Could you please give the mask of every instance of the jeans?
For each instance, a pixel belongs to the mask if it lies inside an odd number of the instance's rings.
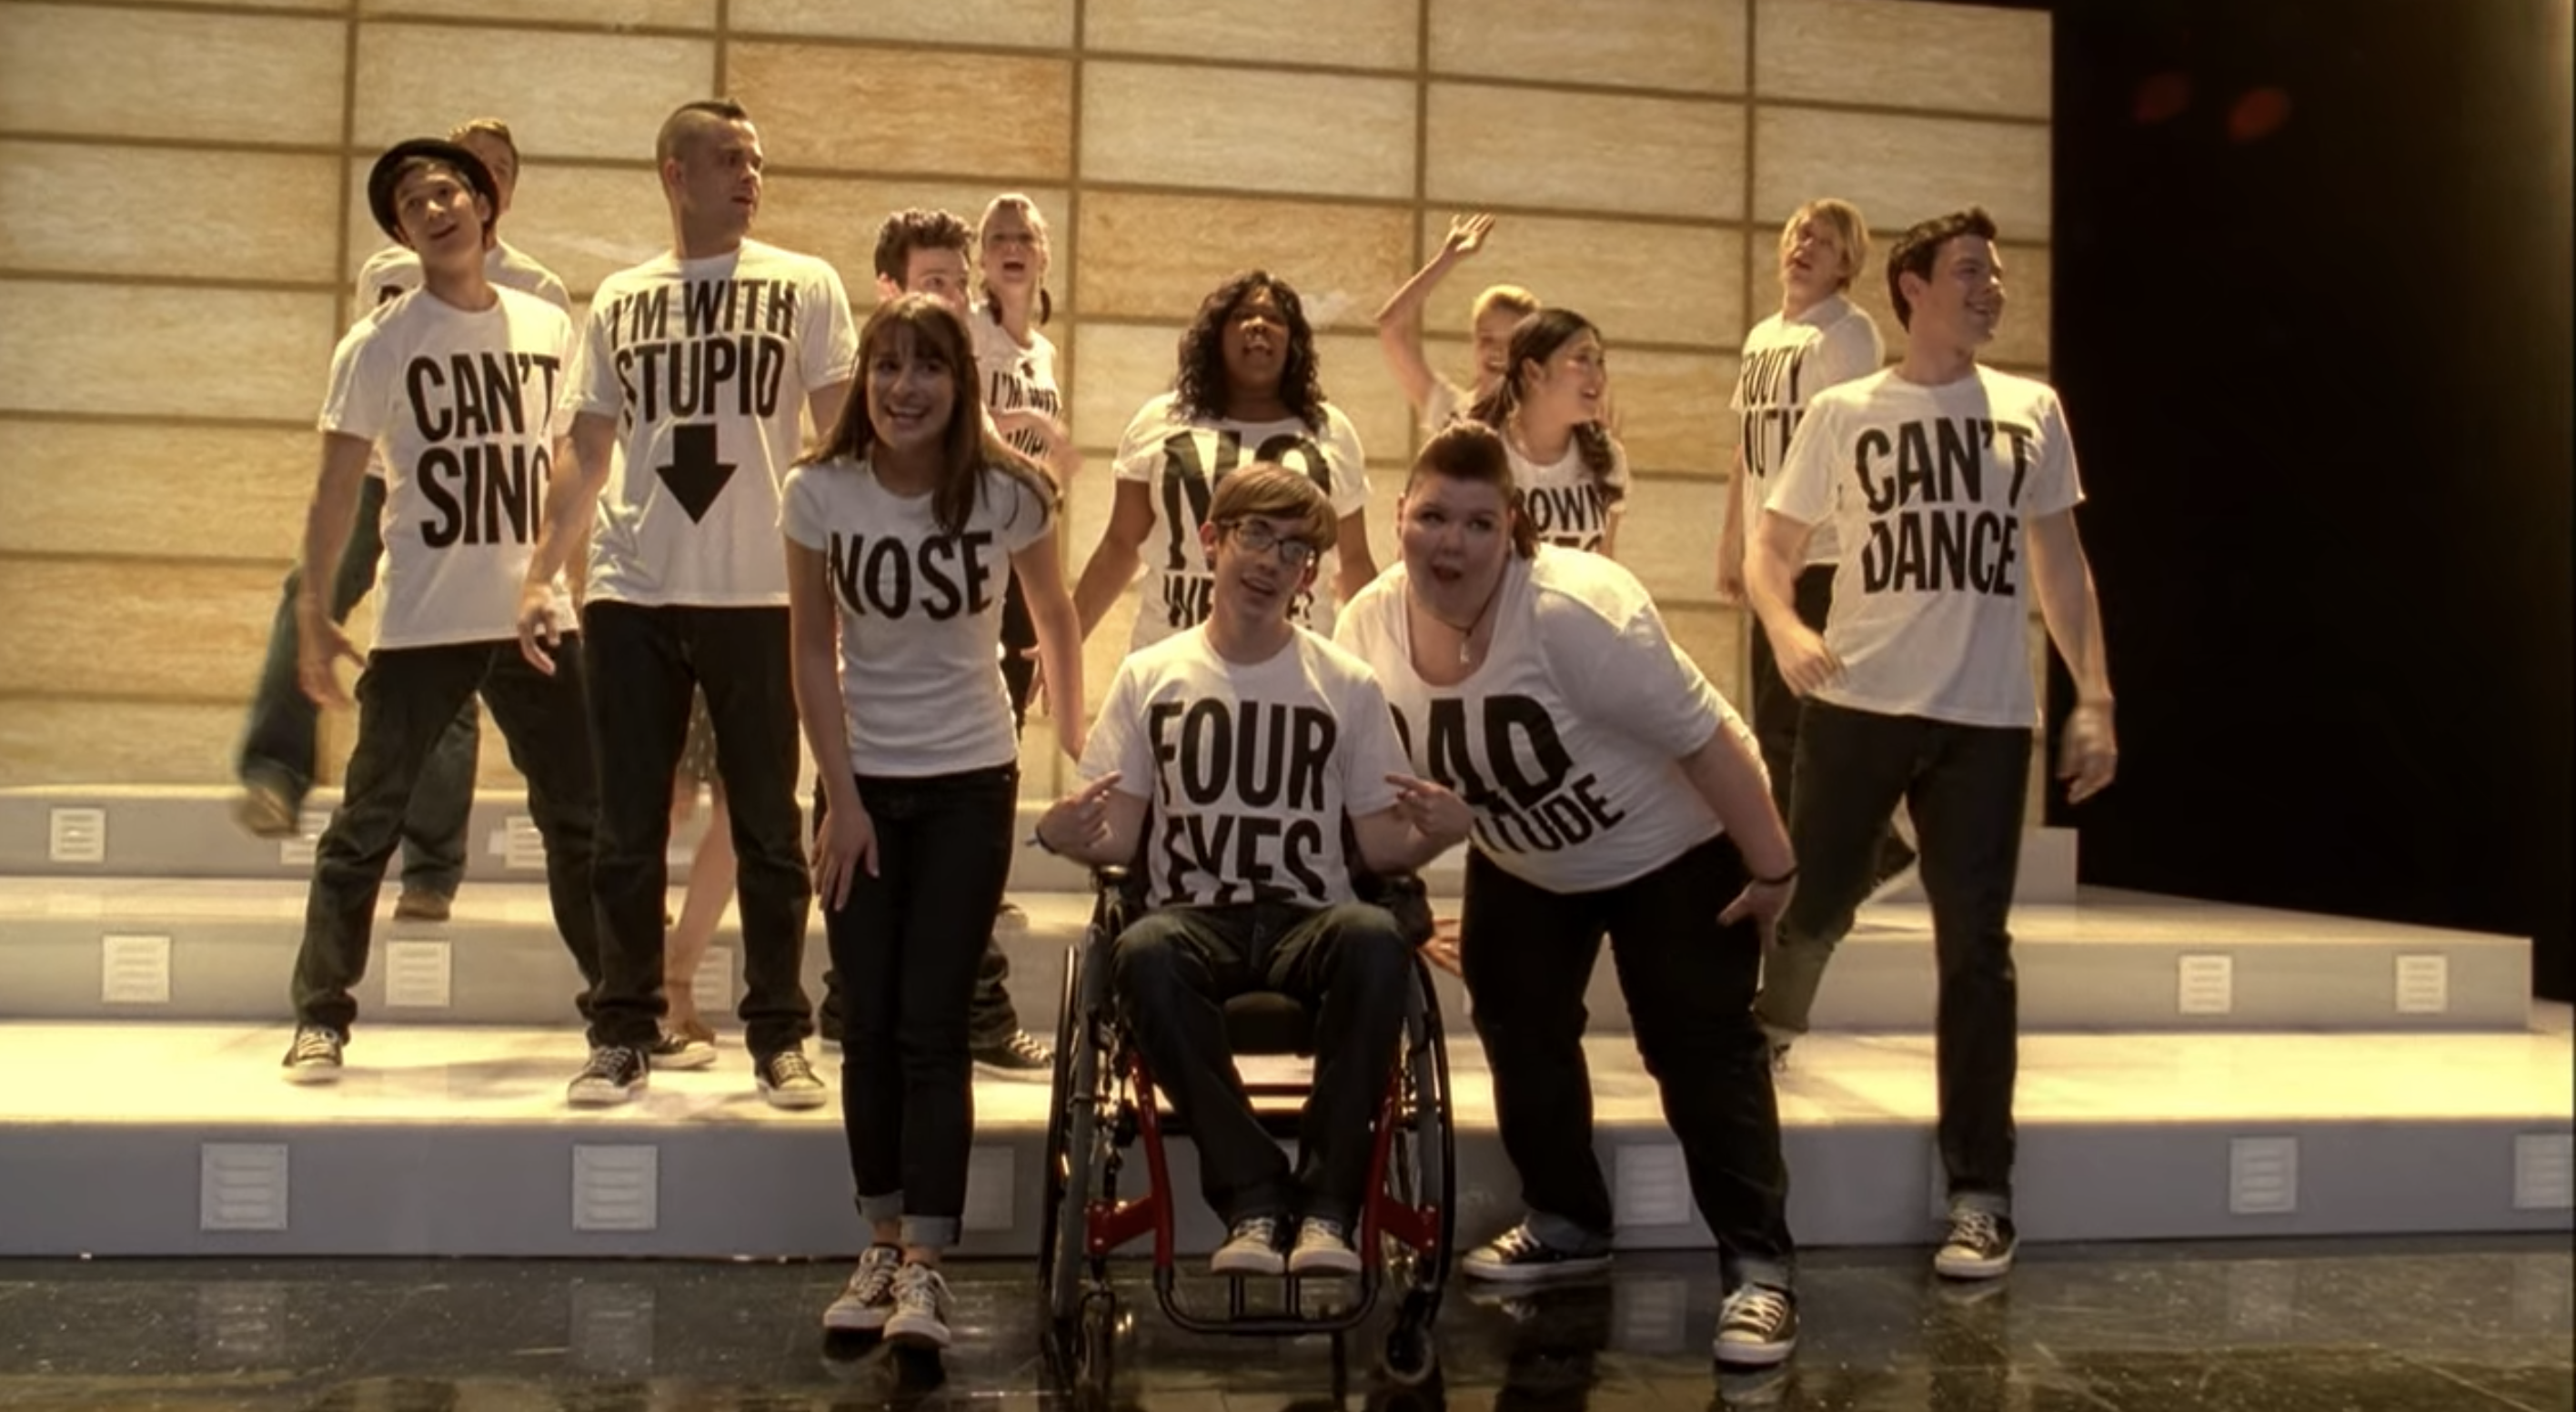
[[[1582,1047],[1585,991],[1606,932],[1639,1053],[1658,1085],[1666,1120],[1680,1144],[1693,1198],[1718,1241],[1728,1287],[1750,1281],[1786,1288],[1795,1250],[1785,1217],[1788,1183],[1766,1045],[1751,1010],[1761,963],[1761,937],[1751,921],[1721,926],[1715,918],[1746,884],[1747,872],[1733,842],[1720,835],[1625,885],[1581,893],[1556,893],[1511,875],[1479,849],[1469,854],[1461,921],[1461,960],[1475,1025],[1489,1061],[1500,1137],[1519,1175],[1534,1225],[1574,1226],[1605,1247],[1613,1226],[1613,1201],[1593,1144],[1591,1084]]]
[[[794,792],[799,760],[784,608],[649,607],[594,600],[583,611],[588,673],[601,687],[590,694],[600,793],[599,848],[594,875],[604,971],[589,1030],[593,1046],[650,1047],[662,1017],[669,818],[673,776],[685,743],[693,685],[705,693],[739,861],[738,884],[746,992],[738,1010],[754,1062],[799,1045],[812,1026],[800,971],[810,889]]]
[[[1773,801],[1784,821],[1791,817],[1797,746],[1804,703],[1782,677],[1765,629],[1754,619],[1749,644],[1750,696],[1753,706],[1753,730],[1769,779]],[[1821,634],[1828,623],[1835,573],[1832,565],[1810,565],[1801,570],[1795,582],[1794,606],[1801,621]],[[1874,883],[1893,876],[1914,862],[1914,851],[1895,830],[1892,817],[1880,838]]]
[[[241,780],[274,788],[298,808],[314,783],[319,712],[298,681],[298,626],[296,608],[303,576],[300,567],[287,576],[252,702],[235,771]],[[467,833],[478,765],[479,721],[470,697],[440,736],[423,767],[401,826],[405,889],[454,896],[467,862]],[[380,517],[387,490],[382,479],[369,475],[362,480],[356,518],[326,605],[333,623],[343,623],[372,588],[382,547]]]
[[[1799,885],[1783,918],[1755,1012],[1775,1042],[1805,1034],[1823,972],[1869,889],[1879,829],[1890,810],[1903,801],[1915,820],[1922,882],[1932,913],[1938,986],[1936,1031],[1940,1149],[1952,1198],[1999,1209],[2009,1202],[2015,1143],[2012,1107],[2017,1068],[2017,986],[2007,926],[2018,867],[2033,732],[2026,728],[1980,727],[1863,711],[1810,701],[1799,741],[1799,783],[1789,827],[1800,870]]]
[[[845,1133],[862,1216],[872,1220],[901,1217],[904,1245],[940,1248],[955,1243],[962,1214],[974,1119],[967,1010],[978,964],[1009,874],[1019,772],[1012,766],[907,780],[859,776],[856,784],[876,838],[876,873],[854,876],[844,906],[823,911],[833,967],[845,985],[842,1104]]]
[[[356,683],[359,725],[342,802],[319,842],[308,902],[305,932],[293,974],[292,997],[299,1024],[327,1025],[346,1034],[357,1012],[350,990],[366,972],[373,916],[385,869],[427,763],[459,709],[481,694],[527,783],[529,812],[544,841],[549,898],[555,922],[586,984],[576,1004],[587,1015],[602,974],[592,898],[596,781],[588,734],[580,657],[567,651],[551,678],[527,665],[514,639],[500,641],[375,651]]]
[[[1249,1218],[1301,1215],[1354,1224],[1365,1191],[1373,1125],[1401,1035],[1413,979],[1412,950],[1385,909],[1353,902],[1320,909],[1266,902],[1217,907],[1173,907],[1143,915],[1116,939],[1111,955],[1114,990],[1136,1044],[1195,1139],[1204,1197],[1229,1227]],[[1229,997],[1255,991],[1285,992],[1315,1013],[1314,1081],[1301,1118],[1299,1160],[1295,1173],[1249,1106],[1226,1037],[1222,1004]]]

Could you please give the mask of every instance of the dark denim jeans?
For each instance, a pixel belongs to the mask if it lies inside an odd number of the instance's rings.
[[[1752,724],[1759,750],[1770,779],[1772,797],[1783,821],[1791,818],[1797,746],[1804,703],[1781,676],[1775,655],[1759,619],[1750,619],[1749,694],[1753,709]],[[1801,622],[1821,633],[1828,623],[1835,572],[1830,564],[1804,567],[1795,581],[1795,607]],[[1913,851],[1896,832],[1891,821],[1881,834],[1874,882],[1896,874],[1913,861]]]
[[[1716,916],[1743,888],[1747,873],[1733,842],[1720,835],[1630,883],[1586,893],[1554,893],[1503,871],[1480,848],[1469,855],[1461,924],[1461,959],[1476,1028],[1490,1062],[1499,1133],[1521,1179],[1529,1211],[1608,1240],[1614,1205],[1594,1148],[1591,1084],[1581,1043],[1587,1020],[1584,996],[1606,933],[1639,1053],[1657,1082],[1667,1122],[1680,1145],[1694,1201],[1718,1242],[1729,1288],[1748,1280],[1786,1288],[1796,1253],[1785,1215],[1788,1183],[1766,1045],[1750,1011],[1761,963],[1761,936],[1750,922],[1721,926]]]
[[[592,901],[596,778],[588,734],[584,677],[577,651],[567,650],[552,678],[535,671],[511,640],[376,651],[357,681],[359,725],[342,803],[319,841],[302,944],[293,974],[292,997],[299,1023],[327,1025],[346,1033],[357,1013],[350,991],[367,969],[373,916],[384,874],[425,767],[462,702],[468,710],[477,693],[486,702],[527,785],[529,812],[545,844],[547,879],[554,920],[586,983],[576,1002],[585,1015],[600,978],[600,955]]]
[[[298,807],[313,785],[318,749],[318,709],[299,685],[297,602],[302,581],[300,567],[287,576],[249,713],[237,763],[237,778],[275,788]],[[405,887],[452,897],[458,890],[467,859],[467,833],[478,765],[479,720],[470,697],[440,736],[423,767],[401,826]],[[386,492],[383,480],[370,475],[362,480],[357,516],[327,603],[332,622],[343,623],[372,588],[382,548],[380,518]]]
[[[2018,866],[2033,734],[2029,729],[1984,727],[1860,711],[1812,701],[1806,704],[1790,830],[1800,869],[1798,887],[1780,927],[1755,1013],[1776,1041],[1805,1034],[1822,975],[1870,888],[1879,832],[1889,812],[1902,800],[1916,824],[1921,882],[1931,907],[1939,991],[1936,1028],[1940,1148],[1953,1198],[1975,1196],[1990,1207],[2008,1203],[2015,1144],[2012,1104],[2017,1071],[2017,985],[2008,925]]]

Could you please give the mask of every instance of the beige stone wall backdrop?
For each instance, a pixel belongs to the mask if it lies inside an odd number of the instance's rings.
[[[0,0],[0,782],[221,782],[314,471],[312,421],[356,266],[378,243],[358,188],[382,144],[489,111],[514,123],[525,159],[509,236],[565,275],[577,298],[668,240],[648,156],[658,120],[681,100],[728,91],[753,107],[773,165],[762,235],[834,260],[865,307],[874,225],[895,206],[938,203],[971,215],[996,190],[1030,191],[1054,223],[1056,322],[1075,431],[1092,464],[1074,487],[1068,560],[1079,566],[1106,512],[1109,452],[1134,407],[1169,384],[1176,336],[1207,289],[1256,263],[1294,280],[1318,321],[1327,387],[1369,446],[1378,557],[1393,549],[1386,513],[1417,434],[1373,344],[1371,314],[1463,209],[1500,215],[1489,250],[1441,291],[1430,316],[1435,361],[1462,369],[1467,301],[1504,279],[1587,313],[1607,332],[1621,425],[1640,478],[1622,546],[1707,672],[1732,695],[1741,687],[1742,627],[1708,582],[1732,428],[1725,404],[1742,330],[1776,303],[1772,238],[1790,208],[1820,193],[1857,199],[1881,233],[1973,199],[2004,221],[2017,303],[1997,361],[2038,370],[2047,363],[2049,21],[2044,15],[1887,0],[835,0]],[[1101,628],[1087,665],[1104,684],[1126,636],[1123,617]],[[1876,267],[1862,295],[1901,349]],[[347,748],[345,720],[332,722],[326,776]],[[510,782],[495,739],[486,782]]]

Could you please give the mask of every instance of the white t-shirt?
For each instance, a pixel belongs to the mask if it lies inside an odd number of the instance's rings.
[[[601,496],[592,545],[589,597],[640,605],[779,606],[786,602],[785,567],[778,541],[779,488],[798,450],[800,418],[808,393],[853,376],[857,341],[840,276],[821,260],[747,240],[731,254],[686,261],[668,253],[607,278],[596,293],[565,398],[567,412],[617,417],[624,464]]]
[[[1436,434],[1455,420],[1465,415],[1469,402],[1467,394],[1448,380],[1435,374],[1420,411],[1420,423],[1425,437]]]
[[[1473,843],[1500,867],[1533,885],[1567,894],[1632,882],[1721,832],[1723,827],[1677,763],[1726,728],[1753,744],[1743,721],[1669,639],[1649,594],[1630,570],[1596,554],[1543,545],[1534,561],[1509,558],[1492,610],[1495,630],[1485,660],[1457,685],[1430,687],[1413,671],[1403,565],[1393,566],[1359,595],[1344,613],[1337,639],[1374,669],[1393,708],[1415,773],[1453,788],[1474,811]]]
[[[1039,491],[1008,472],[990,468],[962,533],[944,533],[935,522],[932,496],[899,496],[887,490],[866,461],[837,460],[793,468],[783,492],[782,527],[788,538],[825,556],[839,627],[841,688],[852,768],[861,775],[915,778],[1011,765],[1019,754],[1008,697],[997,663],[1001,608],[1013,554],[1048,533],[1051,510]]]
[[[1198,534],[1221,477],[1246,464],[1268,460],[1307,475],[1326,492],[1337,519],[1364,512],[1368,499],[1363,450],[1355,428],[1339,409],[1325,403],[1321,436],[1298,421],[1249,422],[1188,417],[1180,411],[1175,393],[1164,393],[1147,402],[1127,427],[1114,461],[1116,478],[1146,484],[1156,521],[1144,548],[1146,585],[1131,636],[1131,649],[1159,641],[1205,620],[1215,579]],[[1320,556],[1312,599],[1300,610],[1295,621],[1318,632],[1330,632],[1339,550]]]
[[[498,240],[485,257],[485,275],[492,284],[534,294],[569,314],[571,305],[566,284],[548,268],[507,243]],[[378,251],[365,262],[357,279],[355,307],[361,311],[389,301],[421,286],[423,276],[417,253],[398,244]]]
[[[386,479],[376,648],[403,648],[514,638],[520,585],[537,536],[551,468],[552,416],[572,338],[564,312],[516,289],[496,288],[495,307],[475,313],[457,308],[420,289],[375,306],[353,324],[337,346],[319,428],[373,442]],[[558,582],[557,614],[568,621],[571,607]]]
[[[1525,456],[1506,436],[1505,442],[1516,485],[1524,494],[1524,511],[1530,515],[1543,543],[1600,553],[1613,515],[1624,509],[1630,476],[1623,448],[1612,439],[1613,463],[1608,482],[1623,497],[1614,503],[1583,460],[1580,442],[1570,440],[1566,452],[1553,464],[1543,466]]]
[[[1744,477],[1741,524],[1749,546],[1800,421],[1813,397],[1821,390],[1877,372],[1885,360],[1882,339],[1871,315],[1835,293],[1788,320],[1776,313],[1759,322],[1744,340],[1732,406],[1740,418],[1739,443]],[[1826,566],[1838,562],[1840,547],[1834,525],[1819,524],[1808,542],[1806,563]]]
[[[998,417],[1014,411],[1032,410],[1050,418],[1062,418],[1062,400],[1055,373],[1056,348],[1044,334],[1032,326],[1029,345],[1020,345],[985,307],[978,306],[968,317],[987,414]],[[1042,463],[1047,460],[1045,441],[1024,429],[1005,438],[1017,449]]]
[[[1119,771],[1118,792],[1150,801],[1146,854],[1151,906],[1236,904],[1271,899],[1315,908],[1352,900],[1351,866],[1343,845],[1343,821],[1389,809],[1398,795],[1385,776],[1404,771],[1404,760],[1383,693],[1365,665],[1318,636],[1299,630],[1288,646],[1259,664],[1229,663],[1209,646],[1203,626],[1183,632],[1127,656],[1094,720],[1079,772],[1086,781]]]
[[[2083,499],[2071,439],[2056,393],[2043,383],[1979,366],[1972,375],[1940,387],[1919,386],[1886,371],[1830,389],[1811,402],[1767,507],[1806,524],[1834,521],[1848,550],[1837,568],[1826,642],[1846,671],[1817,698],[1856,709],[1987,726],[2030,727],[2040,721],[2026,645],[2026,524],[2033,519],[2070,509]]]

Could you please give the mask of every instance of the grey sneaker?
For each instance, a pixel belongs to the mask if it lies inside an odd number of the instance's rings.
[[[822,1321],[827,1330],[851,1332],[873,1332],[883,1329],[895,1309],[894,1288],[901,1261],[899,1248],[883,1244],[870,1246],[863,1254],[841,1293],[826,1309]]]
[[[1282,1274],[1286,1263],[1279,1249],[1279,1222],[1271,1216],[1253,1216],[1232,1223],[1227,1241],[1213,1253],[1210,1262],[1211,1273],[1233,1276]]]
[[[951,1311],[951,1298],[944,1279],[934,1267],[918,1263],[903,1263],[892,1277],[892,1311],[883,1324],[883,1335],[887,1340],[929,1348],[946,1348],[953,1336],[947,1321]]]
[[[574,1106],[587,1107],[612,1106],[628,1102],[645,1089],[648,1082],[649,1062],[643,1051],[629,1046],[609,1045],[594,1047],[585,1065],[568,1086],[567,1100]]]
[[[1715,1360],[1722,1365],[1744,1367],[1766,1367],[1785,1361],[1794,1349],[1798,1331],[1794,1297],[1787,1291],[1764,1285],[1747,1283],[1727,1295],[1721,1307],[1713,1351]]]
[[[828,1091],[799,1047],[782,1050],[759,1059],[755,1064],[756,1087],[761,1095],[771,1106],[786,1110],[805,1110],[820,1107],[828,1101]]]
[[[329,1026],[307,1024],[298,1026],[282,1064],[282,1075],[288,1082],[303,1085],[337,1083],[343,1072],[342,1050],[347,1037]]]
[[[1293,1247],[1287,1258],[1287,1272],[1298,1275],[1357,1275],[1361,1270],[1362,1260],[1342,1222],[1318,1217],[1307,1217],[1300,1224]]]

